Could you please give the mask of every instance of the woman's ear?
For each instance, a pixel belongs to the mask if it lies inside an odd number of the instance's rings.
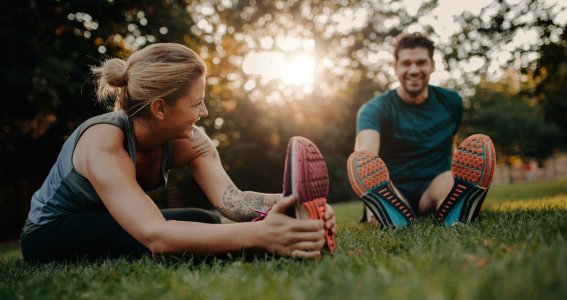
[[[159,98],[152,101],[150,105],[150,110],[153,116],[160,120],[164,120],[165,118],[167,107],[167,103],[162,99]]]

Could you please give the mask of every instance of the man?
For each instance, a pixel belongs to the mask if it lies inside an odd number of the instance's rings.
[[[463,106],[461,97],[454,91],[428,84],[431,75],[435,69],[433,58],[434,44],[428,38],[418,33],[400,35],[395,39],[393,66],[400,85],[366,102],[358,112],[355,151],[348,159],[348,170],[349,180],[354,191],[365,203],[367,208],[362,221],[377,222],[388,227],[404,227],[410,225],[418,216],[434,213],[436,220],[451,225],[457,222],[473,221],[477,217],[493,175],[495,160],[494,146],[487,136],[478,134],[465,139],[460,146],[456,147],[457,134],[463,113]]]

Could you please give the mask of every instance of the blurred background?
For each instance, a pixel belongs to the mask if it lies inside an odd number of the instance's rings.
[[[557,0],[498,0],[452,1],[375,0],[371,1],[326,0],[287,1],[253,0],[246,1],[130,0],[31,1],[5,0],[0,5],[0,41],[2,50],[0,80],[3,101],[0,113],[0,240],[17,239],[27,216],[31,196],[41,185],[65,140],[77,125],[91,116],[108,111],[108,107],[94,102],[93,82],[88,69],[109,57],[127,57],[131,52],[157,42],[183,43],[196,51],[206,62],[209,69],[206,99],[210,115],[200,123],[218,148],[225,168],[240,189],[274,193],[281,192],[284,157],[288,139],[295,135],[305,136],[316,143],[324,155],[331,179],[330,202],[356,201],[346,176],[346,159],[353,149],[356,114],[360,105],[397,84],[392,67],[392,39],[401,32],[422,31],[436,43],[435,63],[437,68],[430,83],[454,89],[464,98],[465,114],[460,134],[461,139],[472,133],[482,132],[492,137],[498,153],[498,167],[495,184],[505,184],[545,178],[567,177],[567,160],[565,156],[567,140],[567,3]],[[170,183],[164,192],[152,196],[160,207],[210,206],[187,170],[170,173]]]

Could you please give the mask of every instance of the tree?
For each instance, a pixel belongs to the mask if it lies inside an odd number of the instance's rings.
[[[315,141],[324,153],[331,173],[331,199],[346,199],[352,197],[343,170],[354,139],[354,123],[356,111],[361,103],[387,87],[391,78],[380,59],[367,59],[379,51],[388,51],[391,38],[413,20],[396,1],[287,1],[185,1],[181,0],[151,1],[80,1],[66,0],[36,1],[3,1],[0,40],[4,42],[2,64],[6,70],[0,75],[2,87],[10,101],[0,114],[0,148],[1,166],[0,221],[3,231],[0,237],[15,236],[25,219],[31,195],[41,184],[65,139],[80,122],[107,109],[104,105],[93,103],[93,84],[89,78],[89,67],[108,57],[125,57],[133,50],[155,42],[174,42],[186,44],[205,59],[210,69],[207,90],[210,115],[202,124],[217,144],[227,171],[241,188],[273,192],[280,192],[286,141],[293,135],[303,135]],[[317,66],[317,77],[310,93],[304,93],[301,87],[285,85],[281,80],[264,81],[258,74],[242,74],[242,61],[250,51],[269,50],[260,46],[262,39],[269,37],[276,40],[279,36],[297,38],[313,45],[315,54],[325,62]],[[185,193],[190,173],[186,171],[172,178],[171,185]],[[275,42],[271,49],[295,56],[301,49],[283,49]],[[359,17],[366,19],[347,29],[343,26]],[[285,99],[278,105],[268,104],[267,98]],[[244,89],[245,82],[255,82],[255,89]]]
[[[533,74],[533,76],[537,83],[534,93],[539,102],[542,103],[546,119],[560,128],[562,135],[563,147],[567,146],[567,87],[565,83],[567,82],[567,27],[565,27],[559,41],[555,43],[550,43],[542,46],[540,50],[541,55],[537,62],[537,67]]]
[[[125,57],[133,48],[157,41],[191,41],[198,44],[198,39],[186,28],[192,25],[192,20],[186,11],[184,1],[28,1],[9,1],[1,3],[0,34],[3,51],[1,59],[4,70],[0,75],[0,84],[7,101],[0,113],[0,202],[0,239],[17,236],[28,210],[31,195],[41,184],[53,163],[64,140],[76,126],[90,116],[106,111],[105,106],[93,103],[93,89],[89,76],[89,66],[97,64],[105,56]]]
[[[516,89],[509,86],[504,78],[503,82],[497,82],[483,81],[477,86],[475,95],[469,98],[465,110],[465,116],[463,121],[462,130],[464,136],[476,133],[488,134],[497,146],[496,149],[501,161],[508,162],[507,158],[511,156],[518,156],[536,158],[541,161],[551,156],[560,147],[560,132],[554,124],[546,123],[543,117],[545,111],[532,100],[530,96],[518,93]]]
[[[528,0],[510,3],[510,1],[498,0],[484,7],[479,15],[474,15],[468,12],[457,18],[463,29],[451,37],[451,47],[446,47],[444,58],[446,63],[450,68],[459,69],[466,75],[464,84],[473,85],[483,77],[495,81],[503,77],[506,70],[513,68],[529,80],[535,81],[536,84],[523,85],[520,94],[537,100],[542,105],[544,113],[538,115],[557,125],[563,137],[560,141],[565,141],[567,136],[567,90],[565,86],[567,58],[566,41],[567,27],[556,18],[567,9],[565,5],[560,3],[551,4],[547,1]],[[467,61],[476,57],[482,64],[478,69],[472,72],[463,71],[458,61]],[[561,148],[566,144],[549,143]]]

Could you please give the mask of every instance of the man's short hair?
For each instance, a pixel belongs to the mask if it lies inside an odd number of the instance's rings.
[[[396,61],[398,58],[399,51],[403,49],[411,49],[415,48],[420,47],[427,49],[430,58],[433,60],[434,45],[432,41],[422,34],[418,32],[408,33],[398,35],[394,40],[393,44],[394,46],[394,56]]]

